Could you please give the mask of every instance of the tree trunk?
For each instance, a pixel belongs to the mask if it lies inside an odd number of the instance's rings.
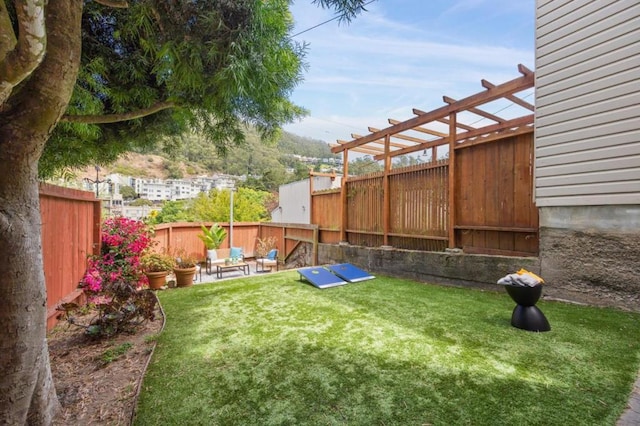
[[[0,421],[6,424],[46,425],[51,423],[59,405],[52,380],[46,336],[46,289],[43,267],[37,169],[43,147],[68,104],[78,72],[80,60],[80,29],[82,0],[50,0],[46,9],[47,53],[43,61],[0,110],[0,163],[3,169],[0,175],[0,264],[0,299],[3,303],[0,315]]]

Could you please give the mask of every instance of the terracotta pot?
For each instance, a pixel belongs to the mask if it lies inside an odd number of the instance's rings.
[[[158,272],[144,272],[148,279],[150,289],[159,289],[166,285],[166,277],[170,271],[160,271]]]
[[[187,287],[193,285],[193,281],[196,270],[196,266],[189,268],[174,268],[174,273],[176,277],[176,283],[177,287]]]

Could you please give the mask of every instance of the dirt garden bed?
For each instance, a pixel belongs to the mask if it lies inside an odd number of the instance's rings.
[[[48,341],[53,378],[61,405],[61,410],[54,421],[54,425],[86,424],[97,425],[130,425],[137,397],[138,389],[155,344],[155,338],[162,329],[163,318],[159,308],[155,319],[140,326],[135,334],[123,334],[104,340],[93,340],[85,335],[84,329],[62,323],[49,334]]]

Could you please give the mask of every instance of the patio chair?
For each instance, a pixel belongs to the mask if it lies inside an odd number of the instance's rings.
[[[277,249],[273,249],[268,252],[265,258],[260,258],[256,259],[256,272],[266,272],[267,267],[270,272],[275,265],[276,271],[278,271],[278,258],[277,260],[278,251]]]
[[[243,249],[240,247],[231,247],[230,250],[229,257],[233,260],[244,262],[244,256]]]

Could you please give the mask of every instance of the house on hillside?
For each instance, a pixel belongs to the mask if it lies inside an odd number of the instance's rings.
[[[551,284],[546,290],[553,295],[555,283],[574,298],[588,301],[607,296],[612,290],[630,296],[627,302],[640,307],[640,180],[640,52],[640,3],[636,0],[605,0],[586,2],[566,0],[536,0],[536,43],[535,198],[540,214],[540,250],[541,272]]]

